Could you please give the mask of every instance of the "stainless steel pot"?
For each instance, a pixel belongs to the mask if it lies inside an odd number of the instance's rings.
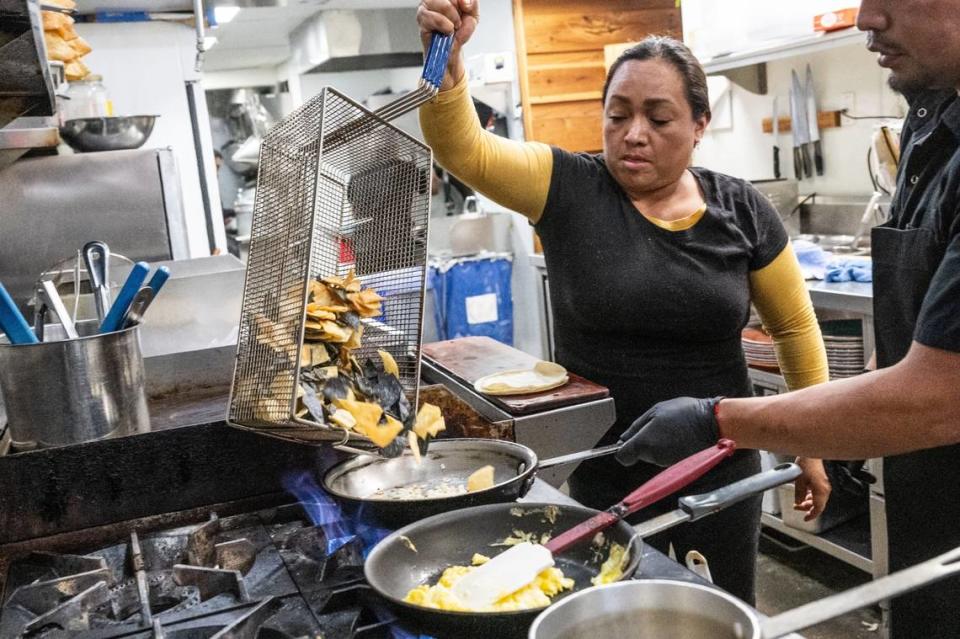
[[[97,333],[97,322],[78,322],[79,339],[65,339],[60,325],[47,325],[48,337],[61,340],[22,345],[0,344],[0,385],[5,403],[8,423],[14,446],[21,449],[56,446],[100,439],[149,430],[149,415],[146,400],[144,366],[139,344],[138,326],[106,334]]]
[[[594,639],[598,637],[619,637],[669,639],[774,639],[803,629],[852,611],[910,591],[960,572],[960,547],[933,559],[839,594],[794,609],[772,618],[761,618],[757,612],[731,595],[712,587],[678,581],[656,580],[624,582],[591,588],[569,596],[541,613],[530,628],[527,639]]]

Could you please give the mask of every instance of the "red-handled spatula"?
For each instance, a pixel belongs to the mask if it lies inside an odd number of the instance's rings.
[[[517,544],[466,575],[455,583],[451,591],[470,610],[485,610],[499,600],[532,582],[541,571],[554,565],[554,556],[583,541],[592,538],[621,519],[687,486],[734,453],[736,447],[733,441],[724,438],[714,446],[688,457],[669,467],[632,492],[619,503],[553,538],[544,545],[525,543]]]

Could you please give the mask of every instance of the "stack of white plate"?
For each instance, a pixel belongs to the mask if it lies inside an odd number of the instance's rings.
[[[779,366],[774,349],[772,337],[765,333],[759,325],[750,325],[742,330],[742,345],[748,366],[779,372]]]
[[[858,320],[831,320],[820,323],[827,354],[830,378],[835,379],[850,377],[861,373],[864,368],[864,349],[862,333],[862,323]]]

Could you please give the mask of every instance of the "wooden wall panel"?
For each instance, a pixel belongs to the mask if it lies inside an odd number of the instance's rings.
[[[651,33],[660,34],[682,35],[680,17],[676,9],[633,10],[620,12],[611,11],[605,7],[602,11],[567,13],[556,12],[537,15],[528,15],[526,22],[527,54],[592,49],[602,49],[604,45],[639,40]]]
[[[559,146],[569,151],[577,152],[581,151],[590,152],[599,151],[602,147],[602,106],[599,100],[582,100],[547,104],[535,104],[531,106],[533,129],[528,138]]]
[[[528,70],[531,101],[535,103],[540,98],[594,93],[587,99],[595,99],[600,96],[605,76],[603,58],[590,52],[590,62],[542,63],[539,55],[528,56]]]
[[[600,100],[605,75],[604,46],[637,41],[652,33],[682,36],[681,13],[674,0],[513,0],[519,79],[527,139],[542,141],[573,151],[599,151],[601,147],[602,107]]]

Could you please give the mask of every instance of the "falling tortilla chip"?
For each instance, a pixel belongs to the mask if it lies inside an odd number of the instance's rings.
[[[390,353],[384,350],[377,350],[382,362],[384,372],[399,378],[399,369],[396,361]]]
[[[439,407],[428,403],[424,403],[418,412],[413,430],[422,439],[426,439],[427,436],[435,437],[439,432],[445,430],[445,422]]]
[[[356,422],[355,428],[359,432],[364,433],[367,428],[375,428],[383,413],[382,407],[375,403],[358,401],[346,399],[334,399],[335,406],[348,412],[352,415]]]
[[[417,435],[413,430],[407,432],[408,438],[408,444],[417,466],[421,465],[422,461]]]
[[[357,421],[350,412],[341,408],[339,408],[330,415],[330,421],[346,430],[352,430],[357,425]]]
[[[391,444],[403,428],[402,423],[387,414],[385,424],[360,424],[359,419],[355,430],[369,438],[375,444],[380,448],[384,448]]]

